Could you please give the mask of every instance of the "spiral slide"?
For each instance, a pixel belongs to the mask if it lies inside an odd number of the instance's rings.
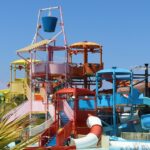
[[[84,137],[76,139],[71,139],[71,145],[75,145],[76,147],[76,149],[81,149],[96,148],[100,137],[101,137],[102,131],[102,125],[101,121],[98,117],[89,115],[88,119],[87,120],[87,125],[90,129],[90,133],[88,134]]]

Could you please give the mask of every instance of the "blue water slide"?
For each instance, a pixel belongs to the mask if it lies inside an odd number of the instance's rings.
[[[146,130],[150,131],[150,114],[145,114],[141,116],[141,125],[144,130]]]

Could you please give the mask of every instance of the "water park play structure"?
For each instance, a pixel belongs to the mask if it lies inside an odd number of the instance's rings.
[[[150,98],[147,97],[149,92],[148,79],[148,64],[145,65],[145,75],[135,74],[130,70],[114,67],[110,69],[104,69],[104,65],[102,59],[102,46],[93,42],[84,41],[68,45],[65,31],[62,11],[61,6],[46,8],[39,10],[37,25],[35,35],[33,39],[32,44],[24,48],[17,50],[17,54],[21,59],[11,63],[11,79],[7,92],[2,90],[0,92],[2,93],[1,97],[5,96],[8,102],[13,97],[22,94],[27,100],[9,112],[6,116],[12,114],[8,121],[8,123],[29,115],[31,120],[33,114],[45,113],[45,121],[40,125],[29,128],[28,138],[40,133],[39,141],[36,146],[30,145],[24,149],[28,150],[43,149],[59,150],[84,149],[124,149],[127,147],[133,148],[137,147],[142,149],[143,147],[150,148],[150,133],[148,132],[150,129]],[[110,83],[113,86],[107,90],[103,89],[104,80]],[[89,59],[93,55],[98,56],[97,63],[90,62]],[[25,77],[19,79],[17,76],[18,71],[24,71]],[[145,96],[144,98],[140,92],[146,88]],[[137,86],[142,83],[144,78],[145,83],[145,87]],[[58,17],[51,16],[54,11],[58,13]],[[82,59],[77,61],[76,57],[82,54]],[[60,42],[62,46],[58,45],[58,41]],[[52,35],[52,37],[45,38],[50,35]]]

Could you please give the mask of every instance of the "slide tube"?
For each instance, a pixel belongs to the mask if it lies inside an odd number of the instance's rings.
[[[88,134],[84,137],[76,139],[71,139],[71,143],[74,143],[76,147],[76,149],[88,148],[97,147],[97,143],[98,143],[100,136],[101,138],[102,130],[102,125],[101,121],[98,117],[90,115],[89,116],[87,120],[87,125],[90,129],[90,133]]]

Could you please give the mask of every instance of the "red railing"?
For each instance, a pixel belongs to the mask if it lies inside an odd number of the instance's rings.
[[[40,146],[44,146],[48,141],[50,138],[50,137],[54,137],[52,136],[56,135],[58,125],[58,121],[55,121],[48,129],[43,132],[40,138]]]
[[[72,129],[72,123],[74,122],[70,121],[62,128],[62,130],[57,133],[56,138],[56,145],[59,146],[63,146],[64,145],[64,141],[70,136]]]

